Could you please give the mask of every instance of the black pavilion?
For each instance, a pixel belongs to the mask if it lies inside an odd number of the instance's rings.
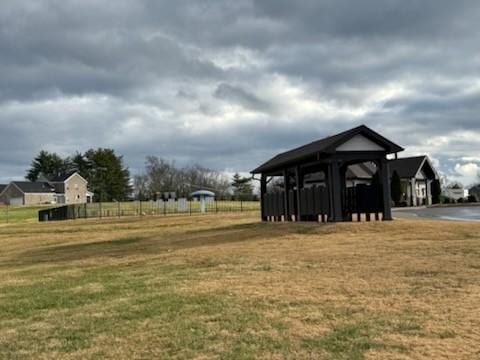
[[[366,126],[362,125],[350,130],[316,141],[277,155],[251,172],[261,175],[261,220],[268,221],[352,221],[355,215],[360,222],[362,213],[368,221],[372,213],[378,221],[382,213],[382,220],[391,220],[390,182],[387,155],[396,154],[404,149]],[[367,163],[377,170],[370,183],[352,185],[345,179],[349,165]]]

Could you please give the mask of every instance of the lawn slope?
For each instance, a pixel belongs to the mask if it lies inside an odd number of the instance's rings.
[[[1,226],[0,232],[0,358],[63,358],[68,359],[197,358],[242,359],[259,358],[384,359],[435,358],[471,359],[480,357],[480,224],[405,220],[391,222],[336,224],[282,224],[261,223],[254,214],[198,216],[91,221]]]

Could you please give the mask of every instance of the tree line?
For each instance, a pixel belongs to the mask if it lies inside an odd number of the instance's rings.
[[[43,150],[34,158],[27,172],[26,178],[31,181],[44,180],[50,180],[58,176],[67,174],[77,172],[88,182],[88,189],[93,192],[95,201],[124,201],[128,199],[132,191],[130,183],[130,173],[128,168],[124,164],[122,156],[116,155],[114,149],[102,148],[91,149],[83,153],[78,152],[71,156],[63,158],[60,155]]]
[[[89,150],[84,153],[78,152],[71,156],[62,157],[56,153],[43,150],[35,157],[27,171],[26,178],[31,181],[44,180],[51,180],[57,176],[77,172],[88,181],[88,189],[94,193],[94,201],[101,201],[106,202],[132,200],[155,200],[167,193],[174,193],[178,197],[187,197],[192,192],[198,190],[209,190],[215,193],[218,199],[254,200],[258,197],[253,192],[252,179],[235,174],[231,180],[223,173],[196,164],[182,167],[177,166],[175,162],[156,156],[146,156],[144,172],[131,178],[129,169],[125,166],[122,156],[117,155],[113,149],[99,148]]]
[[[181,167],[174,162],[157,156],[147,156],[145,162],[145,170],[143,174],[136,175],[133,182],[134,192],[134,198],[142,200],[155,200],[160,197],[164,197],[164,194],[173,192],[178,197],[188,197],[189,194],[197,190],[209,190],[216,194],[217,199],[253,200],[255,197],[253,193],[253,188],[251,184],[251,178],[242,177],[238,174],[234,174],[232,182],[224,173],[207,168],[197,164]]]

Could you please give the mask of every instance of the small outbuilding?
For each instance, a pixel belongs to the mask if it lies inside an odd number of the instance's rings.
[[[359,220],[361,214],[365,214],[368,221],[372,212],[378,220],[382,214],[382,220],[392,220],[391,205],[388,154],[396,154],[404,149],[366,126],[362,125],[349,130],[299,147],[277,155],[252,171],[251,174],[260,174],[261,206],[261,220],[282,221],[351,221],[355,214]],[[370,181],[354,182],[348,181],[349,168],[359,164],[367,164],[375,169],[375,173]],[[281,192],[276,185],[274,191],[269,191],[269,183],[275,178],[283,183]]]

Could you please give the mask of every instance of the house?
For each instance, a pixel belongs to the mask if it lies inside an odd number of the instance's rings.
[[[76,172],[58,176],[50,180],[42,179],[36,182],[24,181],[14,181],[7,185],[0,193],[0,203],[12,205],[31,205],[52,204],[56,203],[61,204],[74,204],[85,203],[90,200],[91,202],[92,193],[88,192],[87,188],[88,182]]]
[[[444,197],[457,201],[461,199],[465,199],[469,197],[470,190],[466,189],[461,185],[459,184],[455,184],[454,186],[450,186],[443,189],[442,188],[442,193]]]
[[[56,202],[62,204],[71,204],[86,203],[88,199],[87,198],[91,193],[89,195],[87,187],[88,183],[78,172],[73,172],[68,174],[60,175],[52,179],[48,182],[53,186],[57,195]]]
[[[391,176],[395,172],[400,176],[403,192],[403,201],[409,206],[432,205],[432,196],[431,185],[434,180],[438,180],[439,177],[427,155],[403,158],[391,160],[389,162],[390,172]]]
[[[7,186],[0,197],[0,202],[13,206],[26,205],[34,205],[55,203],[56,195],[53,187],[47,182],[14,181]]]
[[[378,220],[381,212],[383,220],[391,220],[390,184],[387,155],[404,151],[401,147],[364,125],[357,127],[329,137],[315,141],[277,155],[252,171],[253,175],[260,174],[261,216],[263,221],[320,221],[352,221],[354,214],[360,220],[363,213],[368,221],[373,212]],[[349,171],[357,165],[358,171],[366,172],[365,168],[369,163],[374,164],[376,179],[367,184],[365,179],[347,182]],[[276,177],[283,178],[283,190],[270,192],[266,185]]]

